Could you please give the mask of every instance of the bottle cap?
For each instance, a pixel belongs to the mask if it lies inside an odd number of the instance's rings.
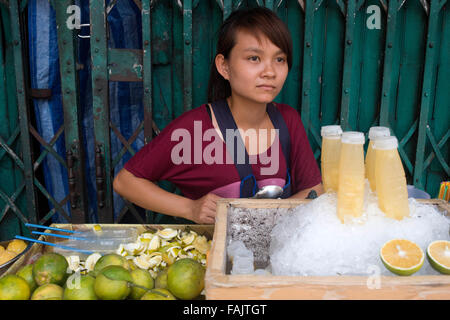
[[[388,127],[376,126],[370,128],[368,136],[370,140],[372,140],[379,137],[390,136],[390,131]]]
[[[398,147],[398,141],[396,137],[394,136],[391,136],[387,137],[380,137],[375,140],[373,146],[374,149],[388,150],[393,149],[397,149]]]
[[[346,131],[348,132],[343,132],[341,140],[342,143],[353,144],[364,144],[365,142],[365,140],[364,133],[360,132],[352,131]]]
[[[327,126],[323,126],[321,129],[321,136],[340,136],[342,133],[343,132],[340,125],[331,125]]]

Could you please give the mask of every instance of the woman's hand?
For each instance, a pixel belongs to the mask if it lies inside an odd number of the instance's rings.
[[[191,215],[190,219],[196,223],[201,224],[214,224],[215,222],[216,208],[216,204],[217,200],[221,199],[220,197],[212,193],[209,193],[204,196],[196,200],[192,200]]]

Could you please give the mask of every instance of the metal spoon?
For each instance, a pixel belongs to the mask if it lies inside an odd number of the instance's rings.
[[[283,192],[283,188],[279,186],[275,185],[268,185],[263,187],[252,197],[250,198],[263,199],[275,199],[279,197],[280,197]]]

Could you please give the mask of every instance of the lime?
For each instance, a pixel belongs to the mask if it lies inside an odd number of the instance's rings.
[[[167,287],[167,268],[162,270],[157,274],[155,281],[155,288],[161,288],[166,289]]]
[[[438,240],[433,242],[428,246],[427,251],[427,256],[429,261],[433,268],[440,272],[444,274],[450,274],[450,241],[442,240]]]
[[[63,255],[56,253],[46,253],[38,258],[33,267],[33,276],[37,285],[40,286],[44,284],[51,283],[63,285],[67,278],[68,263],[66,259]]]
[[[130,287],[129,282],[132,282],[132,278],[128,270],[120,266],[115,265],[111,265],[102,269],[98,275],[95,280],[94,287],[95,293],[98,298],[104,300],[124,300],[130,293]]]
[[[176,260],[168,269],[167,274],[167,287],[172,294],[181,299],[193,299],[199,296],[204,287],[204,279],[205,269],[200,263],[190,258]]]
[[[152,289],[154,286],[154,281],[149,272],[146,270],[138,268],[130,272],[131,276],[133,280],[132,283],[141,287],[147,288],[148,289]],[[142,288],[132,286],[130,294],[128,298],[135,300],[138,300],[148,291]]]
[[[31,300],[62,300],[63,294],[63,288],[56,284],[52,283],[48,283],[43,285],[36,288],[31,297]]]
[[[393,239],[384,244],[380,251],[381,260],[388,270],[398,275],[407,276],[411,275],[416,272],[422,267],[424,260],[424,254],[421,248],[415,243],[409,240],[403,239]]]
[[[141,300],[176,300],[176,298],[166,289],[159,288],[157,289],[153,289],[147,292],[142,296]]]
[[[16,272],[16,275],[21,277],[25,280],[26,280],[30,288],[31,293],[32,292],[36,289],[37,285],[34,279],[33,274],[33,266],[34,265],[30,264],[23,267]]]
[[[30,296],[30,289],[28,283],[22,278],[16,275],[6,275],[0,279],[0,300],[28,300]]]
[[[95,278],[89,275],[78,275],[80,278],[72,282],[69,282],[70,278],[67,280],[66,285],[64,290],[63,299],[66,300],[98,300],[94,290]]]
[[[94,269],[94,273],[97,274],[104,268],[111,265],[115,265],[120,266],[128,270],[129,269],[129,265],[127,259],[117,254],[107,254],[98,259],[98,260],[95,265]]]

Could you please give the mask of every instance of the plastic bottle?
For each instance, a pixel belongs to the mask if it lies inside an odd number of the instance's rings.
[[[390,131],[388,127],[375,126],[370,128],[369,133],[369,143],[366,155],[365,162],[365,167],[366,177],[369,181],[371,190],[374,192],[376,191],[375,166],[375,150],[373,150],[373,145],[374,141],[380,137],[390,136]]]
[[[321,159],[321,169],[322,177],[324,188],[326,192],[331,191],[338,192],[339,161],[341,143],[342,128],[338,125],[331,125],[329,126],[323,126],[321,129],[322,142]]]
[[[361,216],[363,211],[365,170],[364,165],[364,152],[363,147],[365,140],[364,133],[351,131],[342,133],[339,167],[339,181],[338,192],[337,213],[340,220],[341,220],[344,224],[347,218],[356,218]]]
[[[389,137],[383,137],[376,140],[374,144],[374,149],[376,150],[375,169],[376,184],[379,208],[387,215],[385,216],[395,219],[400,220],[409,215],[409,208],[407,186],[404,170],[400,157],[397,150],[398,146],[398,142],[396,137],[393,136]]]

